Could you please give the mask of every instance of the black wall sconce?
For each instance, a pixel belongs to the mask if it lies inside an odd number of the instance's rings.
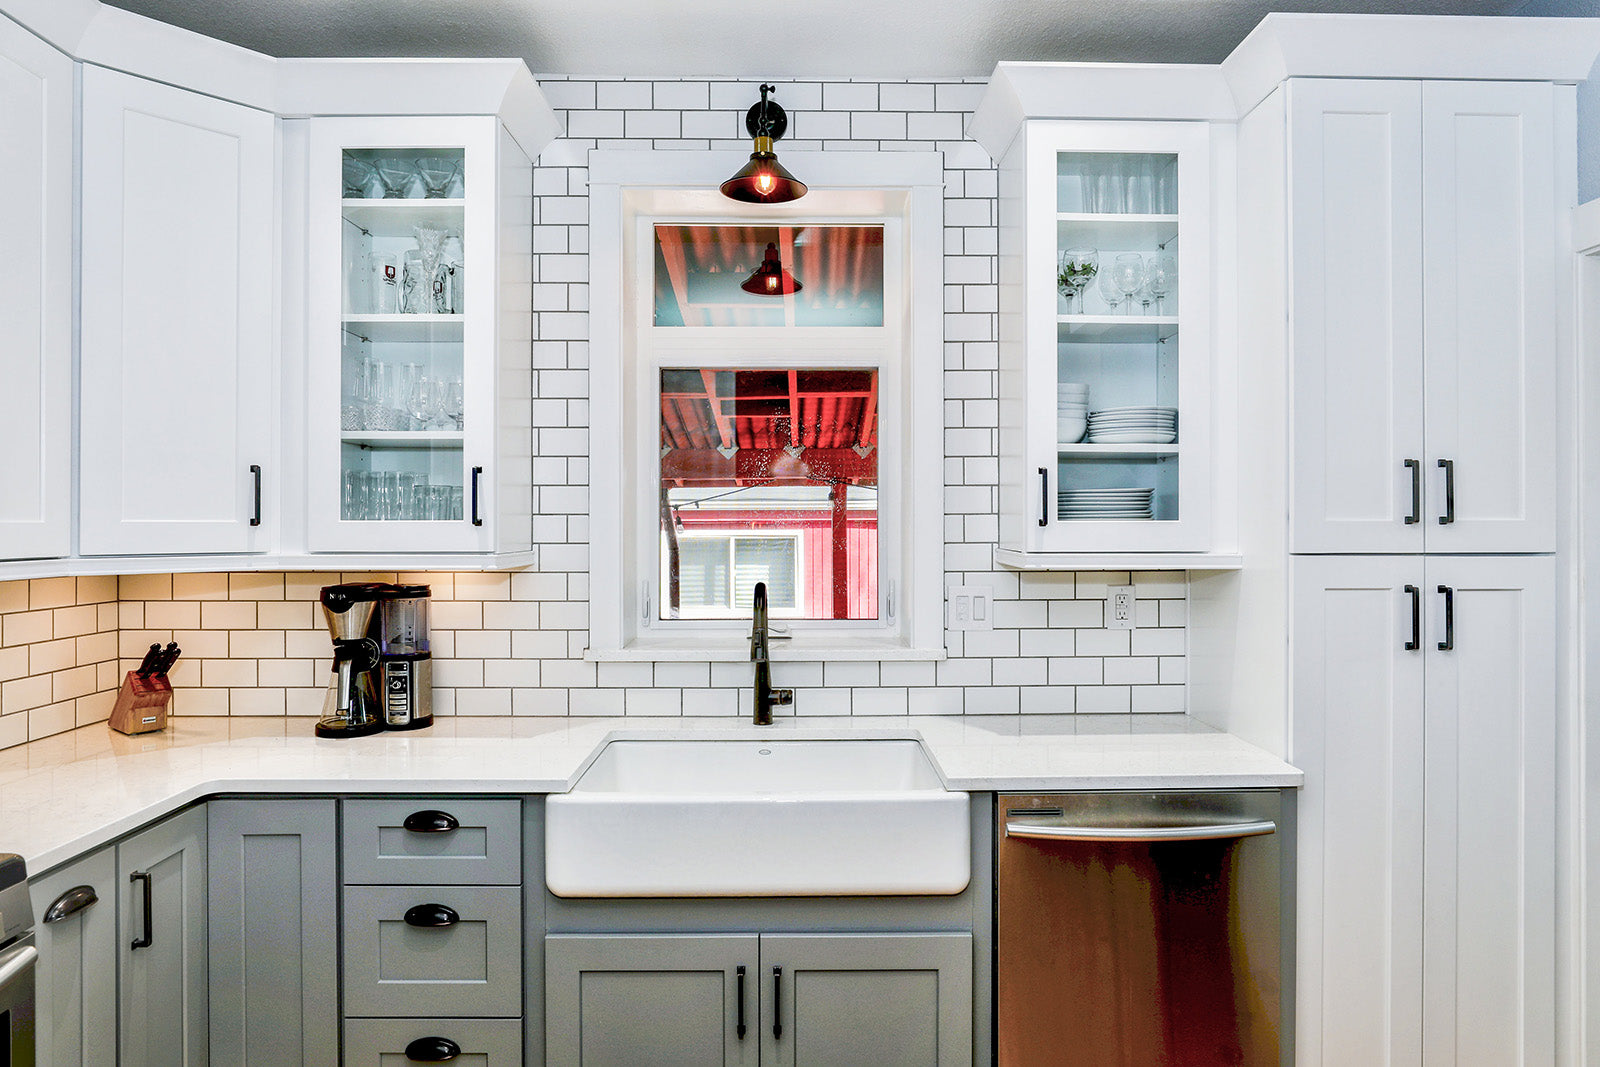
[[[789,295],[799,291],[804,287],[781,263],[779,253],[775,244],[769,242],[766,246],[763,263],[740,285],[743,291],[757,295]]]
[[[747,130],[754,139],[754,149],[747,164],[720,186],[722,194],[734,200],[755,203],[783,203],[802,198],[807,193],[807,186],[791,174],[779,163],[773,149],[773,143],[785,134],[787,127],[787,117],[783,108],[769,99],[769,93],[776,91],[773,85],[761,84],[761,101],[747,111],[745,123]]]

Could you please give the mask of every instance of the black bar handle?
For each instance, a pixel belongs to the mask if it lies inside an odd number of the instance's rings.
[[[1420,522],[1422,487],[1421,464],[1419,460],[1413,459],[1404,459],[1404,465],[1410,470],[1411,478],[1411,509],[1409,515],[1404,519],[1405,524],[1416,524]]]
[[[430,1036],[416,1039],[406,1045],[404,1054],[407,1059],[414,1062],[435,1063],[449,1062],[458,1058],[461,1054],[461,1047],[447,1038]]]
[[[1041,466],[1038,470],[1041,481],[1041,514],[1037,524],[1041,527],[1048,526],[1050,513],[1048,492],[1049,482],[1047,469]]]
[[[1454,494],[1455,490],[1454,477],[1454,464],[1452,459],[1438,459],[1438,466],[1445,471],[1445,514],[1439,517],[1438,522],[1442,525],[1455,523],[1455,505]]]
[[[480,480],[484,470],[483,466],[474,466],[471,471],[471,524],[480,528],[483,524],[483,520],[480,514]]]
[[[1420,649],[1421,639],[1421,623],[1420,590],[1418,586],[1407,584],[1404,589],[1411,599],[1411,639],[1403,645],[1406,651],[1414,651]]]
[[[403,918],[406,924],[418,928],[448,928],[460,922],[460,916],[455,910],[447,906],[435,903],[427,903],[413,906],[406,911]]]
[[[1454,613],[1453,608],[1454,592],[1453,588],[1445,585],[1439,585],[1437,591],[1444,595],[1445,617],[1445,639],[1437,644],[1438,651],[1453,651],[1454,639]]]
[[[736,967],[737,1015],[736,1033],[739,1040],[743,1040],[747,1032],[745,1017],[746,1008],[745,989],[746,967],[742,965]]]
[[[143,895],[142,904],[143,926],[143,935],[132,940],[131,950],[150,947],[153,943],[153,920],[152,875],[148,872],[135,871],[130,874],[130,883],[142,882]]]
[[[427,809],[414,812],[405,817],[402,823],[403,828],[407,831],[415,833],[432,834],[453,831],[459,828],[459,821],[449,813],[441,810]]]
[[[782,1035],[781,1010],[781,990],[782,968],[774,965],[773,970],[773,1039],[781,1039]]]
[[[262,467],[258,464],[251,464],[249,469],[253,477],[253,513],[249,525],[253,527],[260,527],[262,519]]]
[[[79,885],[69,889],[56,898],[45,911],[42,921],[46,924],[60,922],[95,904],[99,899],[94,889],[88,885]]]

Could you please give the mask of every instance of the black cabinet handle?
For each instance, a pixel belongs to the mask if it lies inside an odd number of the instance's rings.
[[[1453,629],[1453,602],[1454,592],[1453,588],[1445,585],[1439,585],[1437,591],[1444,595],[1445,617],[1445,639],[1437,644],[1438,651],[1453,651],[1454,638]]]
[[[414,1062],[435,1063],[449,1062],[458,1058],[461,1054],[461,1047],[447,1038],[431,1036],[416,1039],[406,1045],[404,1053],[407,1059]]]
[[[1407,584],[1404,589],[1411,599],[1411,639],[1403,645],[1406,651],[1414,651],[1420,648],[1421,627],[1420,606],[1420,588],[1414,585]]]
[[[1041,527],[1048,526],[1050,512],[1048,490],[1049,481],[1047,469],[1041,466],[1038,470],[1041,481],[1041,514],[1037,524]]]
[[[447,928],[460,922],[460,914],[447,906],[435,903],[414,905],[404,913],[404,922],[411,926],[421,928]]]
[[[747,1030],[745,1018],[745,989],[746,967],[742,965],[736,967],[737,1013],[736,1033],[739,1040],[744,1040]]]
[[[1438,466],[1445,471],[1445,499],[1446,507],[1445,514],[1439,517],[1438,522],[1442,525],[1455,522],[1454,479],[1454,465],[1452,460],[1446,459],[1438,459]]]
[[[60,922],[97,903],[98,897],[94,889],[88,885],[79,885],[69,889],[56,898],[45,911],[42,919],[45,924]]]
[[[253,527],[260,527],[262,519],[262,467],[257,464],[251,464],[249,469],[253,477],[253,513],[249,525]]]
[[[781,1039],[782,1034],[781,1013],[781,990],[782,968],[774,965],[773,972],[773,1039]]]
[[[405,817],[402,824],[404,829],[411,832],[428,834],[449,832],[459,828],[459,821],[450,813],[439,810],[428,809],[414,812]]]
[[[1411,508],[1410,513],[1404,520],[1405,524],[1416,524],[1420,522],[1422,482],[1420,461],[1415,459],[1406,459],[1403,464],[1410,470],[1411,478]]]
[[[143,936],[134,939],[131,944],[131,950],[150,947],[153,943],[153,920],[152,877],[150,872],[136,872],[130,873],[130,883],[142,882],[142,898]]]
[[[480,527],[484,524],[480,513],[480,483],[484,468],[480,466],[474,466],[471,471],[471,524]]]

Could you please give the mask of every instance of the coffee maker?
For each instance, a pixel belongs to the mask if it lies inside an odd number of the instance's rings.
[[[381,652],[379,643],[372,633],[378,608],[391,587],[381,583],[351,583],[326,587],[321,590],[320,600],[333,643],[332,675],[322,718],[316,725],[315,734],[321,737],[351,737],[372,734],[383,729],[378,683]]]
[[[432,725],[431,682],[431,655],[428,626],[430,587],[426,585],[389,586],[380,604],[380,668],[384,690],[382,714],[385,728],[401,730],[418,729]]]

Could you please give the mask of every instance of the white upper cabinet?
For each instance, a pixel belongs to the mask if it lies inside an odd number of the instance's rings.
[[[0,202],[8,205],[0,222],[0,318],[6,336],[0,347],[0,381],[5,385],[0,403],[0,451],[7,459],[0,480],[0,559],[58,557],[69,553],[71,420],[73,60],[0,15],[0,144],[4,144],[5,164],[0,170]]]
[[[80,535],[83,554],[245,553],[269,549],[276,517],[263,513],[264,481],[280,476],[273,464],[278,411],[275,259],[276,191],[275,119],[272,114],[92,66],[83,67],[81,413]]]
[[[1289,137],[1292,374],[1292,549],[1302,553],[1537,552],[1555,549],[1555,484],[1556,268],[1554,94],[1550,84],[1295,79],[1290,82]]]
[[[1124,566],[1165,566],[1158,554],[1203,554],[1212,548],[1211,357],[1212,130],[1206,122],[1088,122],[1029,120],[1000,162],[1000,562],[1015,566],[1083,566],[1091,555],[1116,556]]]

